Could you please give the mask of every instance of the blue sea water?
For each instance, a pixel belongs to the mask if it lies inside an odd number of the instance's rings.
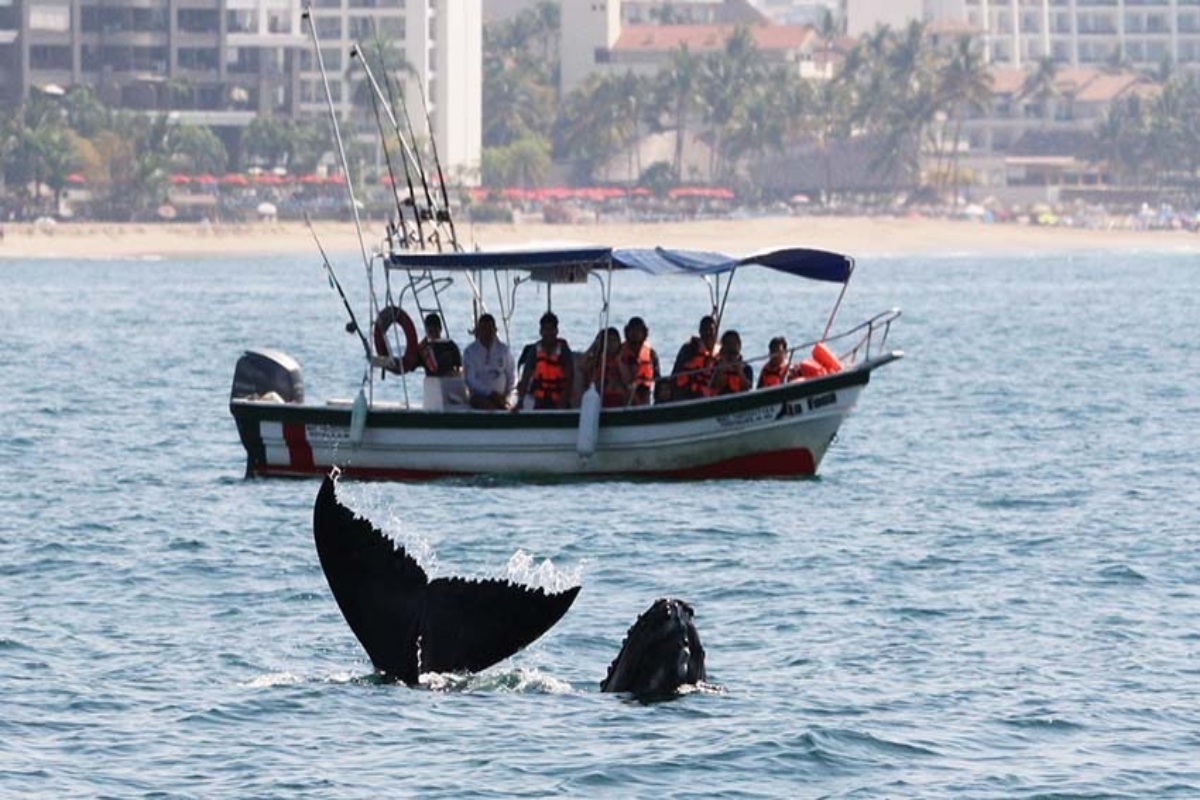
[[[482,674],[416,689],[380,684],[329,594],[311,542],[315,481],[249,481],[227,401],[234,362],[246,346],[278,346],[301,360],[310,397],[352,396],[361,375],[360,345],[341,331],[345,316],[316,259],[0,262],[0,797],[528,796],[1046,798],[1200,796],[1200,466],[1200,263],[1194,253],[1128,253],[862,258],[839,317],[846,323],[895,305],[905,311],[889,342],[907,356],[875,374],[814,481],[540,483],[482,480],[413,484],[344,483],[341,496],[414,551],[433,575],[511,576],[539,585],[583,584],[574,609],[535,645]],[[597,691],[633,619],[661,594],[693,603],[716,691],[649,706]],[[835,291],[740,273],[725,317],[756,353],[779,331],[796,341],[819,334]],[[643,314],[665,362],[705,310],[704,289],[628,278],[614,291],[614,312]],[[586,346],[600,292],[555,288],[565,335]],[[510,339],[532,340],[543,297],[528,286]],[[337,265],[351,298],[363,297],[361,270],[348,258]],[[449,331],[465,343],[465,319],[449,317]],[[376,390],[400,398],[394,379]]]

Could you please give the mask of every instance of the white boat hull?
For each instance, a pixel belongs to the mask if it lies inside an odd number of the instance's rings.
[[[350,476],[379,479],[423,479],[452,476],[487,475],[592,477],[627,476],[695,478],[718,477],[803,476],[814,474],[845,417],[851,412],[873,369],[899,356],[890,353],[826,377],[738,395],[642,408],[604,410],[594,453],[586,458],[578,452],[579,411],[527,411],[516,413],[470,411],[430,411],[376,405],[369,410],[360,442],[352,443],[350,403],[316,405],[235,399],[230,402],[248,458],[248,476],[304,476],[324,474],[335,466]]]

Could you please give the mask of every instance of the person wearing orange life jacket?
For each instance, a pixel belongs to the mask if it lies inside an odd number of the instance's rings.
[[[750,390],[753,386],[753,370],[749,365],[745,364],[741,356],[741,342],[739,333],[734,330],[728,330],[722,335],[720,350],[712,378],[711,394],[716,395],[734,394]]]
[[[621,349],[620,364],[622,379],[630,391],[628,405],[650,405],[656,383],[661,377],[659,361],[656,351],[647,344],[648,329],[642,317],[633,316],[624,328],[626,340]]]
[[[671,374],[670,391],[670,400],[684,400],[711,396],[712,369],[716,362],[717,342],[717,327],[715,319],[711,316],[704,316],[699,323],[699,335],[693,337],[680,348]]]
[[[788,381],[789,377],[788,348],[786,339],[780,336],[772,338],[769,343],[769,360],[761,369],[757,387],[764,388],[780,385]]]
[[[629,392],[629,387],[623,379],[620,362],[621,345],[620,332],[614,327],[600,331],[584,357],[584,373],[589,381],[601,392],[602,408],[625,407]]]
[[[518,386],[518,401],[514,409],[519,409],[527,406],[527,398],[532,400],[532,408],[537,410],[569,408],[574,370],[572,353],[566,340],[558,338],[559,320],[553,312],[548,311],[541,317],[539,325],[540,341],[526,347],[521,357],[522,373]]]

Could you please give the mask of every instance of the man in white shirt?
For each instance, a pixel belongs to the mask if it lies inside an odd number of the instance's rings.
[[[510,398],[516,381],[516,369],[510,350],[507,345],[497,339],[495,319],[491,314],[483,314],[476,323],[475,340],[463,352],[464,379],[469,392],[471,407],[483,410],[506,410],[510,408]]]

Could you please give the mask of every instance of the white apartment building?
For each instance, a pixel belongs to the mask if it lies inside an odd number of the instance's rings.
[[[847,0],[848,33],[856,37],[882,23],[898,28],[912,20],[931,21],[939,19],[963,21],[982,35],[987,56],[993,64],[1021,67],[1049,55],[1061,64],[1082,67],[1102,65],[1117,57],[1140,69],[1153,69],[1169,58],[1179,69],[1200,70],[1200,0]]]
[[[382,35],[401,59],[416,73],[416,81],[409,75],[398,75],[404,90],[404,100],[418,135],[426,135],[421,90],[423,86],[437,153],[448,180],[466,185],[478,185],[482,135],[482,21],[481,0],[311,0],[311,13],[336,109],[341,117],[357,113],[353,108],[353,95],[358,77],[352,75],[350,53],[356,42],[365,49],[373,46],[372,30]],[[300,54],[299,106],[304,111],[323,114],[328,110],[319,70],[311,45]]]

